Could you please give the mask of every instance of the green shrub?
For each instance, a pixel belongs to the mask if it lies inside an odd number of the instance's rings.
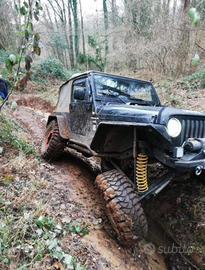
[[[191,81],[195,79],[200,79],[204,77],[205,75],[205,69],[200,69],[200,70],[182,79],[183,82],[187,82]]]
[[[64,81],[65,80],[69,79],[72,74],[70,74],[68,70],[66,70],[61,62],[57,59],[51,58],[47,58],[49,59],[44,59],[37,67],[37,73],[36,75],[41,77],[45,79],[49,76],[53,79],[56,78]]]
[[[46,80],[38,76],[38,74],[36,75],[34,75],[32,80],[40,85],[44,85],[46,82]]]
[[[186,77],[181,80],[182,83],[189,83],[190,86],[189,86],[192,90],[192,88],[195,89],[201,88],[201,89],[205,88],[205,70],[204,68],[200,68],[197,72],[194,73],[189,76]]]
[[[103,71],[106,64],[106,59],[101,58],[100,53],[96,52],[96,56],[94,57],[88,54],[89,55],[82,54],[84,53],[79,53],[79,64],[83,66],[84,70],[86,68],[87,70],[86,66],[88,65],[88,69],[92,70],[96,70]]]
[[[205,70],[203,74],[202,72],[201,79],[200,87],[203,89],[205,88]]]

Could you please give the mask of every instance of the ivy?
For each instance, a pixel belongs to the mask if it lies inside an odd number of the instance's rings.
[[[200,21],[201,20],[200,15],[197,11],[196,8],[192,7],[194,8],[190,8],[188,11],[188,15],[192,23],[197,27],[199,25]],[[198,54],[194,54],[196,55],[192,58],[192,66],[196,65],[199,62],[200,58]],[[195,44],[197,45],[196,41]]]
[[[200,22],[200,15],[196,10],[196,8],[192,8],[188,10],[188,14],[190,18],[192,23],[194,23],[195,26],[198,26]]]

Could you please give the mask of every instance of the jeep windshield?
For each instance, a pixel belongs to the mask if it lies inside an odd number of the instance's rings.
[[[148,82],[139,80],[109,75],[94,74],[94,83],[96,91],[96,98],[99,100],[116,102],[136,104],[145,105],[151,105],[149,106],[159,105],[160,103],[157,95],[152,84]]]

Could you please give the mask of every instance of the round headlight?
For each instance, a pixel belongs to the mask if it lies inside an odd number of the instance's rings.
[[[181,124],[179,120],[175,118],[171,118],[168,122],[167,127],[168,134],[172,137],[177,137],[180,133],[182,128]]]

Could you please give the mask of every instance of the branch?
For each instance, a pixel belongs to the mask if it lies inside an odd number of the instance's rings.
[[[173,27],[174,26],[170,27],[164,28],[166,27],[160,27],[165,30],[169,30],[170,28],[181,31],[187,31],[189,32],[194,31],[192,32],[199,31],[204,31],[205,29],[205,28],[197,28],[199,27],[195,28],[181,28]]]
[[[21,51],[18,64],[17,70],[14,81],[14,85],[17,81],[18,75],[20,68],[21,59],[22,59],[23,50],[22,45],[23,47],[24,37],[23,39],[21,49]],[[2,108],[8,99],[10,95],[11,95],[13,91],[13,86],[12,88],[8,94],[6,98],[5,98],[0,106],[0,112]]]
[[[17,70],[15,75],[14,82],[14,86],[18,80],[18,76],[20,69],[21,60],[23,56],[24,45],[25,37],[23,37],[22,40],[20,55],[18,62]],[[2,108],[6,102],[13,91],[13,86],[12,88],[8,94],[6,98],[5,98],[0,106],[0,112]],[[29,19],[28,17],[27,24],[28,26],[29,20]]]
[[[4,49],[2,50],[6,51],[6,49],[1,43],[0,45],[0,49]]]
[[[196,41],[195,44],[197,46],[204,51],[205,51],[205,49],[198,44],[197,43]]]
[[[2,108],[8,99],[11,94],[13,90],[13,87],[10,92],[8,94],[6,98],[5,98],[0,106],[0,112]]]

